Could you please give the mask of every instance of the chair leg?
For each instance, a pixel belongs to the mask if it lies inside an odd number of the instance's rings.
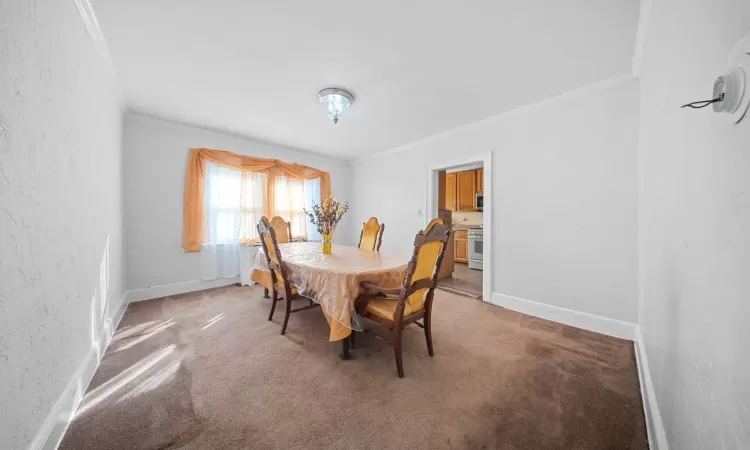
[[[355,347],[355,339],[356,333],[353,329],[350,335],[351,348],[354,349]]]
[[[394,330],[394,339],[393,341],[398,374],[399,378],[404,378],[404,373],[402,361],[401,331],[401,327],[395,327]]]
[[[266,288],[264,288],[264,298],[269,298],[269,290]]]
[[[288,322],[291,312],[291,301],[290,296],[286,295],[286,302],[285,319],[281,330],[281,334],[284,335],[287,327]]]
[[[424,319],[424,330],[428,351],[428,352],[431,357],[434,356],[432,339],[431,334],[431,310],[427,310]]]
[[[268,319],[268,321],[271,321],[274,313],[277,301],[277,296],[275,288],[273,292],[272,302],[272,306]]]

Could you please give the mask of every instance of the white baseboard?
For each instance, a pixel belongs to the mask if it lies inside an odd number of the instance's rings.
[[[238,277],[227,279],[221,279],[210,281],[190,281],[127,291],[122,295],[121,303],[115,314],[105,321],[93,345],[79,366],[61,395],[53,407],[30,445],[28,450],[55,450],[60,444],[98,366],[130,302],[162,297],[230,285],[238,283]]]
[[[499,293],[493,293],[490,303],[510,309],[515,311],[579,328],[603,334],[633,341],[635,337],[636,324],[582,312]]]
[[[112,317],[107,319],[100,330],[95,342],[79,366],[61,395],[53,407],[29,447],[30,450],[55,450],[59,445],[97,368],[102,357],[127,307],[126,295],[124,293],[121,298],[121,305]]]
[[[635,332],[635,352],[642,397],[643,406],[647,430],[649,444],[650,450],[668,450],[669,446],[666,437],[666,432],[664,427],[655,395],[645,347],[643,343],[639,325]]]
[[[181,294],[191,292],[226,286],[239,283],[239,277],[232,277],[234,278],[218,279],[209,281],[199,280],[195,280],[161,285],[144,288],[129,290],[126,297],[128,303]]]

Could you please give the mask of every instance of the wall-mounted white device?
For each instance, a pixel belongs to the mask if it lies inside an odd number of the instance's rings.
[[[748,90],[748,76],[750,76],[750,53],[744,53],[735,59],[730,65],[730,70],[725,74],[718,77],[714,84],[714,98],[717,98],[723,94],[723,100],[712,104],[715,112],[729,114],[729,119],[734,123],[738,123],[743,119],[747,112],[750,105],[750,93]]]
[[[711,105],[715,112],[723,114],[733,123],[739,123],[747,114],[750,103],[750,33],[748,33],[736,44],[730,53],[727,66],[727,72],[719,76],[714,83],[712,99],[685,104],[681,108],[701,109]]]
[[[718,98],[723,93],[723,101],[713,103],[714,112],[727,114],[732,123],[738,123],[746,116],[750,102],[750,32],[737,43],[730,53],[728,61],[728,72],[718,77],[714,84],[714,98]]]

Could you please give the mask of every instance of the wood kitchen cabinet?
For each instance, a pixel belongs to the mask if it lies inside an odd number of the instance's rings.
[[[444,208],[449,210],[456,211],[457,204],[456,203],[456,187],[457,173],[447,173],[445,177],[445,204]]]
[[[475,211],[476,207],[475,202],[477,189],[476,170],[457,172],[456,183],[456,211]]]
[[[478,169],[448,173],[440,172],[438,180],[438,207],[441,209],[447,209],[453,211],[476,211],[476,193],[483,192],[484,186],[484,179],[483,168]]]
[[[455,230],[453,234],[454,240],[454,261],[458,263],[468,263],[468,234],[467,230]]]

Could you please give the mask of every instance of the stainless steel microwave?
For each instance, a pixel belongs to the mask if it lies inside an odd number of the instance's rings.
[[[476,210],[479,211],[483,211],[483,203],[484,199],[483,192],[480,192],[476,194]]]

